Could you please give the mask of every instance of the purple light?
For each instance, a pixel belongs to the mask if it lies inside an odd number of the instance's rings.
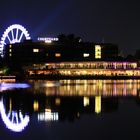
[[[9,90],[16,88],[28,88],[31,86],[29,84],[25,83],[1,83],[0,86],[0,91]]]

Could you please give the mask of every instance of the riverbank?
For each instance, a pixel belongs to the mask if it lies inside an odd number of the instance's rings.
[[[0,83],[5,82],[15,82],[16,80],[16,76],[13,76],[9,75],[11,76],[7,75],[7,77],[5,74],[4,76],[0,76]]]
[[[45,80],[57,80],[61,79],[59,80],[64,79],[116,79],[114,80],[119,79],[140,79],[140,76],[122,76],[124,75],[120,76],[104,76],[100,75],[99,77],[99,75],[89,76],[69,76],[55,75],[37,75],[35,76],[31,76],[24,78],[27,80],[31,80],[29,79],[34,80],[40,80],[38,79]]]

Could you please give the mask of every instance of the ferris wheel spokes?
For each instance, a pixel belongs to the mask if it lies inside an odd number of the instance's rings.
[[[18,42],[19,42],[18,37],[18,27],[16,30],[16,36],[15,41]]]
[[[23,32],[22,32],[19,38],[19,42],[20,42],[23,36]]]
[[[14,43],[14,36],[13,29],[11,30],[12,36],[12,43]]]
[[[8,34],[7,37],[11,45],[12,42]],[[7,44],[5,43],[4,43],[5,45]]]
[[[14,24],[14,25],[9,26],[5,31],[1,38],[0,45],[0,54],[3,58],[4,55],[3,50],[5,45],[7,44],[11,44],[18,43],[25,39],[27,40],[31,39],[29,34],[27,30],[22,26],[18,24]]]

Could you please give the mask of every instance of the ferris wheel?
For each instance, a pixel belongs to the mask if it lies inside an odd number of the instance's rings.
[[[27,40],[31,39],[29,34],[27,30],[22,25],[16,24],[14,24],[10,26],[6,29],[1,38],[0,45],[0,54],[3,58],[4,54],[3,53],[4,46],[8,44],[12,44],[21,42],[26,39]]]

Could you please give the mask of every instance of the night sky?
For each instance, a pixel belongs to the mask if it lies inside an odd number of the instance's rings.
[[[73,33],[77,36],[81,36],[84,41],[101,42],[118,44],[119,47],[125,55],[128,54],[134,54],[136,49],[140,49],[139,38],[140,40],[140,1],[114,0],[0,0],[0,18],[1,16],[0,25],[0,33],[2,34],[7,27],[12,24],[16,23],[21,24],[27,28],[33,39],[35,39],[39,36],[55,37],[59,34],[63,33],[65,34],[69,34]]]

